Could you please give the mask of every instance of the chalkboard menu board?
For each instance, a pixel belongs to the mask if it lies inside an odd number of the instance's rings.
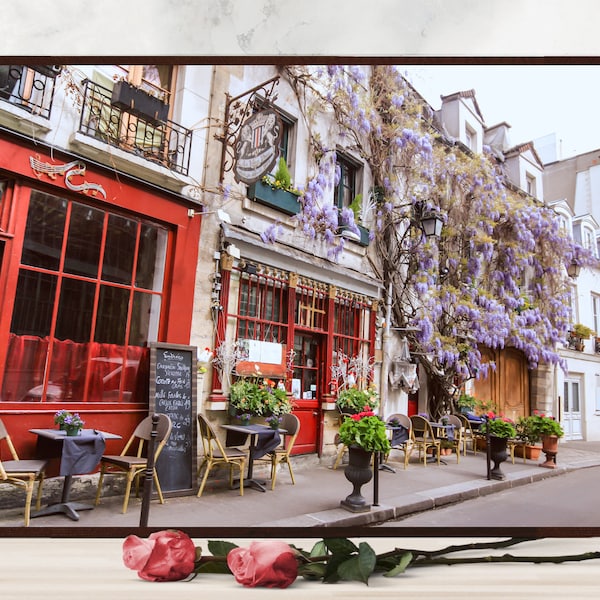
[[[193,346],[157,343],[151,343],[150,348],[150,376],[149,395],[150,413],[163,413],[171,418],[173,426],[171,434],[157,461],[156,467],[162,491],[167,495],[177,495],[188,492],[193,494],[196,483],[197,458],[196,443],[197,434],[196,415],[196,362],[197,348]]]

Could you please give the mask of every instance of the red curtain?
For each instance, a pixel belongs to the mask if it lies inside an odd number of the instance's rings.
[[[1,400],[11,402],[120,402],[146,402],[147,381],[149,368],[149,349],[144,347],[97,343],[78,343],[68,340],[53,340],[51,344],[48,338],[10,334],[5,373],[2,388]]]

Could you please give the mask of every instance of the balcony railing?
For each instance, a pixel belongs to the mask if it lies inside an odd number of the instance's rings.
[[[30,67],[23,65],[0,65],[0,101],[6,101],[33,114],[49,119],[51,114],[55,85],[55,79],[60,72],[60,66],[44,65]]]
[[[101,140],[110,145],[165,167],[179,174],[188,175],[189,169],[192,134],[191,130],[167,119],[163,120],[145,116],[136,110],[127,110],[121,105],[112,104],[112,91],[89,80],[85,80],[83,105],[79,129],[80,133]]]

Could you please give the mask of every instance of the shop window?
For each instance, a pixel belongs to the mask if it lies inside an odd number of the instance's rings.
[[[237,320],[237,338],[279,343],[285,343],[287,334],[287,285],[276,276],[260,273],[252,273],[242,272],[240,278],[240,287]]]
[[[8,350],[1,389],[3,401],[63,401],[80,402],[113,401],[146,402],[145,385],[147,378],[147,342],[157,340],[161,308],[168,233],[163,227],[133,217],[115,214],[92,206],[32,190],[28,213],[8,343]]]

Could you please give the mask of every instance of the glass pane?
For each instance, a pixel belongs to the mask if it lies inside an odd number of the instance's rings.
[[[579,383],[575,382],[572,385],[572,393],[571,412],[580,412],[579,391]]]
[[[163,288],[164,273],[166,256],[167,236],[167,231],[147,224],[142,224],[136,273],[136,277],[135,286],[154,291],[161,292]]]
[[[564,392],[563,405],[563,411],[565,412],[569,412],[569,384],[566,380],[564,383],[564,387],[563,392]]]
[[[59,266],[65,226],[67,201],[58,197],[32,190],[28,214],[21,263],[49,269],[58,270]]]
[[[102,271],[102,279],[108,281],[126,284],[131,284],[132,278],[132,271],[137,232],[137,224],[134,220],[114,215],[109,216]]]
[[[64,278],[62,283],[56,327],[55,338],[64,340],[69,339],[76,342],[88,342],[90,337],[94,299],[95,285],[92,283]]]
[[[11,327],[11,332],[20,335],[32,335],[44,337],[50,333],[57,278],[53,275],[29,271],[22,269],[19,274]]]
[[[119,288],[101,285],[94,341],[103,343],[120,344],[124,344],[130,294],[128,289]]]
[[[137,346],[143,346],[150,342],[157,341],[160,315],[161,297],[157,295],[137,292],[134,295],[134,300],[131,321],[129,340],[129,344]]]
[[[64,271],[73,274],[97,278],[104,217],[105,212],[73,202],[69,228],[69,235],[65,258]]]

